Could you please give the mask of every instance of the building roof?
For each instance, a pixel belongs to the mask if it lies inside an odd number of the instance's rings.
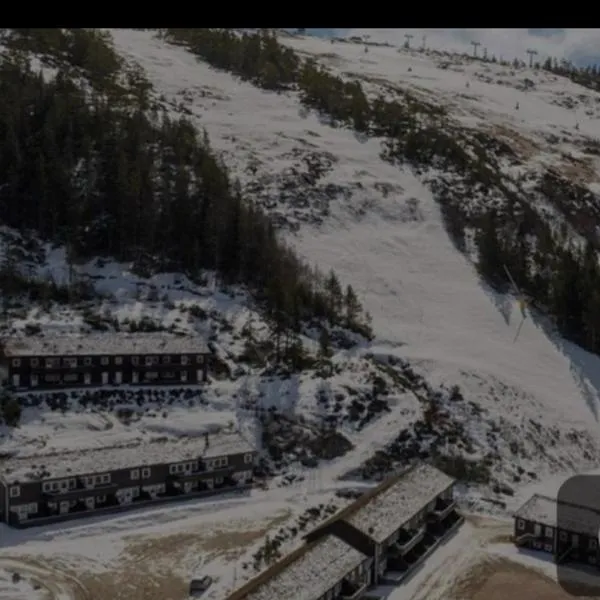
[[[418,463],[403,473],[396,476],[390,484],[371,497],[361,506],[345,518],[352,525],[366,534],[377,543],[381,543],[392,534],[404,525],[437,496],[454,483],[454,479],[432,466],[424,463]]]
[[[598,539],[598,523],[600,519],[600,513],[590,508],[570,503],[558,502],[556,498],[535,494],[514,513],[515,517],[540,524],[545,526],[556,527],[572,532],[592,536]],[[560,516],[557,514],[560,504]]]
[[[317,600],[368,558],[335,536],[327,535],[315,542],[306,544],[271,567],[266,571],[229,596],[226,600]]]
[[[180,336],[161,332],[132,334],[124,333],[112,333],[81,335],[61,335],[49,337],[33,336],[9,338],[5,342],[4,351],[7,356],[43,356],[87,355],[151,354],[172,354],[195,353],[206,354],[210,352],[205,339],[198,336]]]
[[[210,458],[254,451],[256,449],[238,433],[214,433],[209,435],[209,444],[207,448],[204,434],[198,437],[180,439],[175,441],[161,440],[116,447],[95,448],[50,454],[43,454],[24,456],[18,455],[0,459],[0,469],[5,480],[10,483],[59,479],[94,473],[99,473],[132,468],[204,458]]]
[[[381,537],[382,542],[422,509],[439,494],[456,481],[434,467],[424,464],[417,464],[400,473],[395,474],[367,492],[319,526],[313,532],[323,532],[321,537],[302,546],[276,563],[227,597],[228,600],[317,600],[367,557],[327,531],[328,525],[334,521],[343,519],[362,530],[366,527],[372,530],[368,535],[376,541]],[[374,516],[368,517],[370,510]]]

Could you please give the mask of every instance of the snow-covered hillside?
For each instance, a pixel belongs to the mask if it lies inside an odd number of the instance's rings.
[[[15,544],[23,556],[54,556],[55,598],[102,597],[81,595],[80,584],[98,594],[117,594],[110,570],[127,555],[126,565],[144,565],[142,576],[155,571],[144,588],[145,598],[184,598],[184,582],[200,569],[220,579],[209,597],[215,600],[253,574],[251,568],[231,567],[248,561],[268,529],[295,517],[309,506],[331,502],[336,489],[360,486],[361,467],[386,454],[392,468],[433,446],[441,456],[464,459],[486,472],[464,489],[464,505],[480,511],[510,511],[551,475],[559,477],[599,467],[600,359],[555,335],[543,316],[532,309],[519,330],[521,315],[511,295],[501,296],[483,285],[472,264],[451,242],[426,179],[381,159],[381,140],[362,137],[304,109],[295,93],[269,93],[209,67],[182,48],[169,45],[149,31],[111,29],[118,53],[143,68],[157,95],[174,114],[184,114],[205,131],[247,194],[274,216],[281,232],[303,257],[326,271],[332,268],[359,293],[373,320],[374,340],[349,350],[337,349],[327,375],[318,366],[288,377],[241,361],[250,328],[254,337],[268,338],[268,327],[243,291],[216,289],[209,275],[202,285],[175,273],[146,278],[131,272],[128,265],[98,260],[76,267],[77,277],[92,284],[102,300],[69,308],[28,306],[13,310],[7,331],[54,334],[143,323],[159,329],[211,336],[221,369],[203,391],[152,390],[140,400],[139,394],[105,390],[95,395],[23,395],[25,407],[19,428],[0,430],[0,449],[27,454],[71,451],[199,432],[209,427],[238,427],[261,446],[263,425],[258,418],[274,407],[290,420],[271,434],[272,443],[298,429],[312,440],[309,448],[295,448],[282,460],[268,462],[276,476],[266,492],[253,492],[249,498],[177,509],[146,511],[66,528],[43,528],[42,533],[7,534],[0,555],[0,585],[25,594],[10,580]],[[599,159],[583,150],[600,136],[600,95],[552,75],[482,63],[465,58],[403,51],[393,47],[343,43],[286,35],[280,41],[345,76],[362,78],[370,91],[391,94],[402,88],[448,109],[450,117],[469,129],[489,131],[513,147],[523,163],[518,167],[502,163],[507,172],[536,172],[551,164],[595,190]],[[40,245],[38,259],[26,267],[31,276],[62,282],[68,274],[64,249]],[[341,457],[318,456],[318,449],[325,424],[334,425],[346,445]],[[160,588],[157,575],[169,571],[164,553],[175,552],[182,567]],[[24,557],[21,569],[35,581],[40,565]],[[234,527],[241,541],[236,551],[221,538]],[[301,339],[310,354],[317,355],[317,338],[308,334]],[[424,573],[410,591],[424,598]],[[319,457],[319,469],[306,468],[304,458]],[[185,553],[172,540],[188,535]],[[536,208],[557,220],[550,206]],[[469,562],[480,546],[468,545]]]
[[[308,221],[291,239],[306,257],[325,268],[333,267],[364,295],[366,306],[372,315],[376,334],[373,351],[408,358],[433,384],[460,385],[467,400],[477,403],[492,418],[504,420],[523,431],[556,428],[570,436],[557,433],[547,452],[566,467],[587,463],[578,438],[590,439],[589,449],[596,448],[599,359],[547,333],[543,319],[534,313],[524,324],[515,343],[520,316],[511,298],[499,298],[482,286],[471,265],[453,248],[441,223],[439,211],[425,185],[411,172],[398,170],[379,159],[379,141],[358,139],[350,130],[331,128],[316,116],[302,111],[296,95],[268,93],[210,68],[180,47],[167,46],[148,32],[114,31],[118,51],[143,65],[156,89],[174,102],[183,102],[191,117],[208,132],[213,143],[249,190],[257,180],[272,179],[271,195],[275,194],[282,172],[294,167],[294,158],[315,154],[329,157],[331,165],[322,182],[339,190],[329,203],[329,214],[318,223]],[[467,59],[446,59],[450,67],[439,69],[440,57],[398,52],[396,48],[370,47],[367,54],[361,44],[332,43],[308,37],[285,36],[281,41],[328,64],[333,69],[375,77],[378,85],[407,86],[417,90],[427,89],[431,98],[451,108],[451,114],[475,126],[496,124],[516,129],[520,135],[541,147],[544,135],[553,129],[567,130],[573,138],[577,136],[574,112],[558,105],[559,97],[570,96],[595,107],[596,94],[558,78],[530,72],[516,73],[497,65],[485,66]],[[580,129],[592,135],[599,122],[581,112]],[[520,80],[533,77],[537,89],[526,93],[518,89]],[[272,209],[279,213],[294,213],[294,207],[284,199]],[[540,150],[535,160],[550,160],[552,153]],[[492,82],[479,81],[488,68]],[[324,196],[315,188],[312,195],[319,200]],[[545,462],[532,452],[532,461]],[[257,174],[248,173],[249,162]]]

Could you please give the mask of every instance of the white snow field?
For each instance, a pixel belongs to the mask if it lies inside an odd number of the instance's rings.
[[[439,210],[424,182],[411,172],[386,164],[380,157],[380,139],[364,140],[301,109],[297,95],[268,93],[205,65],[184,49],[168,45],[148,31],[111,30],[118,52],[142,66],[159,96],[164,96],[175,115],[182,108],[208,136],[249,195],[259,181],[262,203],[283,225],[282,232],[307,260],[335,271],[358,291],[373,319],[375,342],[335,357],[344,370],[325,383],[312,377],[263,378],[251,373],[212,382],[205,391],[192,393],[187,401],[166,406],[151,399],[127,421],[112,413],[81,406],[64,412],[34,405],[25,409],[20,428],[1,431],[0,448],[25,454],[85,449],[199,432],[216,425],[239,424],[246,435],[258,437],[254,421],[241,402],[253,395],[264,409],[271,405],[311,417],[320,411],[314,395],[325,384],[332,394],[345,387],[365,387],[366,353],[404,358],[434,387],[459,385],[468,408],[448,407],[477,443],[475,457],[496,453],[526,477],[509,480],[515,496],[504,496],[506,515],[532,493],[573,473],[598,468],[600,359],[550,334],[541,315],[529,314],[515,342],[520,316],[515,305],[508,321],[501,306],[513,300],[496,296],[481,284],[472,265],[452,245],[443,227]],[[333,502],[335,490],[360,484],[336,479],[364,462],[418,417],[421,409],[415,394],[395,390],[390,399],[391,411],[358,432],[347,426],[343,431],[355,446],[348,454],[311,473],[297,467],[298,483],[236,497],[171,505],[21,531],[0,528],[0,599],[48,597],[61,600],[183,600],[191,576],[209,574],[216,580],[204,598],[220,600],[254,574],[252,556],[264,541],[311,506]],[[287,36],[281,40],[340,73],[360,75],[373,90],[406,87],[448,107],[452,116],[470,127],[499,127],[529,158],[528,168],[564,162],[564,153],[578,154],[566,140],[549,148],[545,137],[553,131],[569,141],[600,134],[598,95],[554,76],[453,58],[399,51],[391,48],[327,42],[309,37]],[[180,275],[166,274],[145,281],[129,272],[126,264],[78,265],[79,274],[92,276],[97,290],[112,296],[101,309],[121,320],[147,317],[189,333],[207,334],[208,330],[188,316],[191,304],[226,316],[235,331],[220,334],[217,352],[234,373],[241,344],[236,334],[252,317],[259,331],[265,327],[241,294],[237,298],[206,288],[198,289]],[[511,521],[472,518],[402,588],[378,590],[390,600],[443,600],[471,567],[502,553],[503,559],[526,563],[506,549],[492,552],[496,538],[511,535]],[[310,203],[300,206],[274,200],[282,180],[308,156],[323,156],[327,167]],[[31,309],[12,323],[17,330],[37,324],[47,333],[77,331],[84,322],[80,313]],[[48,258],[38,270],[59,281],[66,276],[64,249],[47,250]],[[469,491],[468,500],[481,513],[490,505],[477,501],[479,496],[494,496],[490,490]],[[171,308],[147,298],[149,288],[169,297]],[[490,441],[490,422],[501,428],[500,440]],[[598,164],[588,161],[586,167],[592,186]],[[518,440],[524,449],[518,456],[511,451],[511,440]],[[526,93],[517,88],[527,78],[536,86]],[[324,202],[322,192],[328,185],[338,191]],[[290,538],[281,549],[287,552],[300,542]],[[575,110],[561,105],[565,98],[573,98]],[[20,571],[22,580],[13,584],[12,571]],[[465,591],[461,599],[481,598]]]
[[[420,365],[430,381],[460,385],[480,406],[517,424],[531,419],[567,430],[585,431],[597,441],[600,359],[545,333],[537,314],[525,321],[517,341],[513,342],[520,319],[516,306],[508,325],[496,305],[498,300],[482,286],[472,266],[454,248],[444,230],[437,204],[417,177],[381,161],[377,139],[362,143],[350,131],[326,126],[312,113],[304,119],[296,95],[267,93],[207,66],[182,48],[167,45],[148,32],[112,30],[116,46],[123,55],[141,63],[159,93],[178,101],[185,96],[192,119],[207,130],[214,147],[222,151],[234,174],[244,180],[244,164],[250,152],[256,155],[270,172],[287,167],[290,150],[307,142],[336,156],[335,167],[326,175],[331,181],[347,187],[360,180],[362,188],[345,201],[340,199],[332,206],[332,214],[320,226],[303,225],[296,236],[289,236],[304,256],[324,269],[335,268],[344,282],[350,283],[361,293],[372,316],[376,336],[373,351],[401,355]],[[391,83],[404,83],[398,76],[412,66],[409,78],[421,77],[446,105],[448,96],[460,102],[466,78],[482,66],[466,64],[463,74],[436,69],[432,59],[374,46],[366,56],[361,45],[335,44],[309,37],[283,37],[282,41],[317,57],[323,56],[344,72],[350,64],[357,71],[368,65]],[[521,134],[539,133],[537,127],[576,125],[568,110],[549,103],[559,93],[581,94],[592,100],[600,96],[557,77],[554,88],[550,76],[538,75],[544,84],[542,91],[528,93],[526,101],[535,105],[536,119],[522,118],[527,127]],[[515,101],[524,102],[519,91],[510,86],[474,82],[469,89],[486,122],[502,118],[504,122],[522,120]],[[583,464],[580,448],[560,439],[556,447],[546,449],[561,458],[565,467]],[[492,65],[510,81],[509,69]],[[212,91],[212,98],[194,92],[201,88]],[[514,80],[535,75],[528,71],[514,75]],[[392,193],[381,193],[381,183],[392,186]],[[416,209],[409,210],[407,200],[416,198]]]

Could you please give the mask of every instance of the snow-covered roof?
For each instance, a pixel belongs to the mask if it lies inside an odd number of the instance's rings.
[[[115,470],[178,462],[202,458],[210,458],[248,452],[255,450],[250,443],[237,433],[209,434],[209,444],[207,448],[205,437],[183,438],[177,441],[161,440],[116,447],[93,448],[60,453],[9,457],[0,461],[0,469],[4,478],[9,482],[22,482],[65,478],[94,473],[110,472]]]
[[[209,353],[206,340],[197,336],[177,336],[172,334],[158,333],[141,333],[137,334],[117,333],[107,333],[103,334],[77,335],[62,335],[50,337],[42,337],[32,336],[7,339],[5,346],[6,355],[19,356],[78,355],[86,354],[93,355],[104,354],[108,355],[131,354],[154,354]]]
[[[370,498],[345,520],[362,531],[378,543],[382,542],[393,533],[404,525],[437,496],[448,488],[453,483],[454,479],[432,466],[425,463],[418,463],[396,478],[395,482]]]
[[[281,567],[277,564],[272,567],[273,571],[278,571],[269,577],[259,577],[249,583],[246,594],[241,588],[237,594],[233,593],[233,598],[239,597],[248,600],[314,600],[320,597],[342,580],[344,576],[348,574],[368,558],[338,538],[328,534],[318,541],[302,547],[297,553],[295,559]]]
[[[557,527],[573,532],[598,537],[598,524],[600,520],[600,513],[590,508],[569,503],[559,503],[555,498],[538,494],[535,494],[515,512],[514,516],[520,518],[546,526]],[[557,513],[560,504],[560,519]]]

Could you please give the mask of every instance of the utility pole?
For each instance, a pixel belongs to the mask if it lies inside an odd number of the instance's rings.
[[[529,67],[532,68],[533,66],[533,57],[537,55],[538,53],[537,51],[532,49],[529,49],[526,51],[529,56]]]
[[[410,41],[414,36],[411,34],[405,34],[405,48],[408,49],[410,48]]]
[[[424,35],[422,37],[422,46],[421,50],[424,52],[426,49],[426,43],[427,37],[428,36]]]
[[[476,41],[472,41],[470,42],[473,47],[473,57],[476,58],[477,56],[477,47],[481,45],[481,43]]]

